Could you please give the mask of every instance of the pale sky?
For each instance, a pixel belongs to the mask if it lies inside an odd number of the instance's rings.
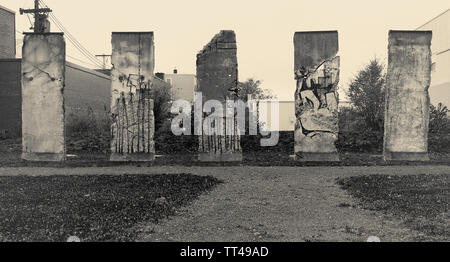
[[[280,100],[293,100],[295,89],[293,36],[296,31],[329,30],[339,30],[341,65],[341,90],[346,89],[349,81],[369,60],[375,57],[386,63],[388,31],[392,29],[413,30],[448,9],[450,5],[449,0],[375,0],[371,1],[353,0],[321,0],[315,1],[293,0],[162,0],[158,1],[146,0],[44,0],[56,16],[78,41],[93,54],[111,54],[111,31],[154,31],[156,50],[156,72],[171,73],[175,66],[181,74],[196,74],[196,55],[211,38],[222,29],[236,31],[238,46],[239,80],[243,81],[251,77],[261,80],[265,89],[271,89]],[[29,31],[30,24],[26,16],[21,16],[18,11],[20,7],[29,8],[33,7],[33,0],[0,0],[0,5],[16,11],[17,31]],[[69,42],[66,51],[71,56],[88,62]],[[52,32],[58,28],[53,25]]]

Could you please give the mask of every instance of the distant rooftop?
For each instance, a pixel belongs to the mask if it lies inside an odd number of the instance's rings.
[[[13,14],[17,13],[16,12],[12,10],[1,5],[0,4],[0,9],[2,9],[9,12]]]

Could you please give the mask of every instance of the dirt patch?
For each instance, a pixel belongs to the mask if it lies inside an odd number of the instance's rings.
[[[365,242],[370,236],[377,236],[384,242],[407,242],[417,240],[421,233],[404,225],[402,220],[379,211],[363,209],[358,204],[358,199],[350,195],[336,183],[336,179],[374,173],[385,174],[416,175],[428,172],[435,174],[447,174],[450,167],[438,166],[432,167],[424,166],[410,167],[406,166],[386,167],[219,167],[193,167],[186,169],[191,173],[199,175],[212,175],[224,182],[211,192],[201,196],[189,206],[180,210],[176,215],[156,225],[149,223],[142,223],[136,230],[140,231],[140,241],[182,241],[193,242],[216,241],[275,242],[306,241],[310,242],[331,241],[348,241]]]

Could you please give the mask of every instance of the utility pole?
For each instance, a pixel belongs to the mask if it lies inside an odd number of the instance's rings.
[[[46,30],[46,25],[43,23],[46,21],[48,12],[49,13],[53,11],[52,10],[48,8],[39,8],[39,0],[35,0],[34,3],[34,9],[24,9],[20,8],[20,11],[19,9],[21,15],[26,14],[30,14],[30,13],[34,14],[34,20],[35,18],[34,25],[34,32],[37,33],[44,33]]]
[[[107,61],[106,59],[111,57],[111,55],[102,54],[100,55],[96,55],[96,57],[101,57],[103,60],[103,69],[106,69],[106,61]]]

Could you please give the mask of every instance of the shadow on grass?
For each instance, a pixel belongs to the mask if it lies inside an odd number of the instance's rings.
[[[398,176],[378,175],[362,176],[338,179],[337,183],[345,190],[358,199],[364,209],[379,211],[389,214],[401,219],[408,227],[423,233],[425,237],[420,237],[416,240],[439,240],[450,241],[450,235],[449,225],[450,219],[449,213],[450,195],[450,174],[443,175],[416,175]]]
[[[161,219],[174,214],[176,208],[186,205],[203,193],[213,189],[220,181],[212,177],[204,177],[187,174],[163,174],[159,175],[129,175],[113,176],[109,175],[89,176],[64,176],[32,177],[28,176],[0,177],[0,241],[66,241],[69,236],[77,236],[83,241],[134,241],[135,233],[132,229],[137,223],[149,221],[155,224]]]

